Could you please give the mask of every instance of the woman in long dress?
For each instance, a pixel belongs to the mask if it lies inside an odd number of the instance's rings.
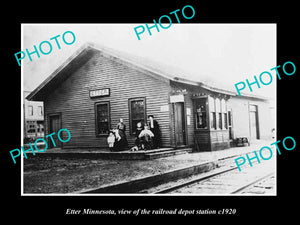
[[[149,127],[152,132],[154,135],[153,142],[154,146],[152,147],[156,148],[160,148],[161,146],[161,133],[158,122],[155,119],[154,121],[154,117],[153,115],[149,115],[148,117],[149,121]]]
[[[117,124],[117,128],[119,132],[119,134],[121,138],[116,144],[116,149],[119,151],[121,151],[128,147],[128,144],[125,131],[126,131],[126,125],[124,123],[122,118],[120,118],[120,122]]]

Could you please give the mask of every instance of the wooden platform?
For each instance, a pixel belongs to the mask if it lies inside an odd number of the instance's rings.
[[[178,149],[170,148],[159,148],[161,149],[156,149],[144,151],[145,150],[135,151],[127,151],[113,152],[97,150],[95,149],[91,151],[85,150],[61,149],[49,149],[42,153],[38,153],[35,155],[31,154],[27,154],[28,157],[40,157],[63,158],[65,159],[70,158],[79,158],[102,159],[107,159],[130,160],[149,160],[159,158],[188,153],[192,152],[192,148],[182,148]]]
[[[181,154],[185,154],[193,151],[192,150],[191,148],[176,149],[170,148],[160,148],[162,149],[158,149],[143,151],[137,151],[131,152],[133,151],[114,152],[113,153],[108,155],[108,157],[112,157],[115,159],[141,159],[146,160],[158,158],[171,156]]]

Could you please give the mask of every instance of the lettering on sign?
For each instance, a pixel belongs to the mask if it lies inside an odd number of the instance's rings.
[[[92,90],[91,89],[89,93],[91,98],[94,97],[100,97],[109,96],[110,94],[110,89],[108,88],[104,89],[102,89]]]

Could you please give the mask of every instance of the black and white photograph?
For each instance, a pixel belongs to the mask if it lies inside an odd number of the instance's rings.
[[[249,222],[263,224],[286,218],[291,221],[296,219],[298,207],[294,204],[298,192],[297,187],[298,156],[297,145],[298,122],[297,95],[297,44],[296,5],[291,2],[270,3],[238,2],[171,1],[149,2],[85,2],[25,2],[3,7],[2,54],[2,137],[3,195],[4,221],[28,223],[84,224],[123,223],[174,223],[205,223],[232,224]]]
[[[141,195],[146,196],[173,195],[207,195],[276,196],[276,108],[276,24],[269,23],[263,24],[197,24],[173,24],[166,30],[167,24],[22,24],[22,50],[17,59],[22,71],[22,118],[23,146],[26,156],[22,158],[22,195]],[[292,74],[294,63],[288,61],[284,66],[286,73]],[[141,35],[134,31],[136,27],[145,29]],[[291,147],[292,140],[286,140],[286,146]],[[17,152],[13,152],[14,160],[19,160]]]

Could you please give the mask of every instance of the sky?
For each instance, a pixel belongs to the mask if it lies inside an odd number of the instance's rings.
[[[50,41],[53,48],[49,55],[40,54],[40,58],[32,54],[32,62],[26,57],[22,62],[23,90],[32,91],[42,82],[70,56],[79,48],[87,42],[91,42],[137,56],[147,58],[165,65],[174,67],[186,72],[183,76],[188,79],[202,82],[225,89],[235,91],[234,84],[245,80],[254,81],[254,74],[258,77],[264,71],[269,71],[273,76],[273,82],[267,86],[261,85],[260,89],[253,85],[253,94],[271,98],[275,98],[276,85],[275,72],[269,70],[276,66],[276,24],[173,24],[167,29],[160,29],[160,33],[153,28],[151,37],[147,31],[140,35],[141,41],[137,37],[133,28],[144,24],[22,24],[22,51],[28,48],[29,52],[34,50],[33,45],[39,46],[42,41]],[[55,41],[49,39],[67,31],[72,31],[76,38],[75,42],[71,45],[64,44],[61,38],[59,40],[62,49],[57,49]],[[240,93],[252,93],[245,89]]]

